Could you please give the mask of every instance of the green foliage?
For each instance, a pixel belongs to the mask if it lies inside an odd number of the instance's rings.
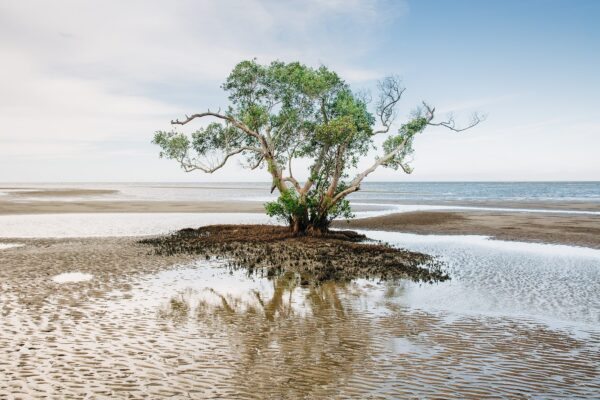
[[[188,137],[182,133],[172,132],[157,131],[154,136],[152,143],[159,145],[161,149],[159,155],[161,158],[165,158],[178,160],[182,159],[186,156],[190,146],[190,141]]]
[[[322,225],[326,228],[333,219],[341,218],[347,220],[354,217],[349,201],[344,199],[334,204],[323,204],[327,201],[318,190],[312,190],[303,198],[293,189],[280,194],[276,201],[265,203],[265,209],[268,216],[276,218],[284,223],[291,223],[295,217],[303,219],[305,224]]]
[[[297,62],[288,63],[276,61],[266,65],[259,64],[254,60],[245,60],[236,65],[222,85],[230,103],[224,112],[206,113],[217,120],[187,136],[181,133],[159,131],[155,133],[153,142],[161,148],[160,156],[176,160],[188,171],[197,168],[209,173],[221,167],[231,155],[241,155],[249,168],[266,168],[273,180],[273,187],[281,191],[278,199],[265,205],[267,214],[290,223],[294,220],[304,225],[316,224],[326,227],[333,218],[352,218],[350,204],[345,198],[351,169],[358,166],[359,160],[375,147],[374,137],[376,132],[388,135],[382,144],[383,154],[378,165],[411,172],[407,160],[413,152],[413,138],[428,126],[434,111],[424,103],[425,110],[419,110],[395,133],[391,133],[390,126],[396,116],[396,104],[404,90],[396,77],[387,77],[379,83],[380,96],[374,107],[375,114],[370,112],[367,97],[356,93],[334,72],[325,67],[312,68]],[[299,158],[313,160],[306,189],[290,175],[292,161]],[[375,131],[376,123],[385,128]],[[221,160],[211,165],[210,160]],[[358,190],[359,181],[352,190]],[[201,159],[210,161],[202,165]],[[289,176],[285,178],[286,169]]]
[[[280,195],[276,201],[265,203],[265,209],[268,216],[276,218],[285,223],[290,223],[294,216],[307,214],[309,206],[307,203],[302,203],[298,195],[295,191],[291,190],[280,194]]]
[[[407,164],[405,160],[409,156],[414,152],[413,145],[413,140],[415,135],[423,131],[427,126],[428,122],[426,118],[418,114],[415,118],[405,124],[403,124],[399,130],[397,135],[391,135],[384,141],[383,146],[384,153],[389,154],[396,151],[396,154],[385,163],[384,166],[395,169],[402,167],[408,174],[413,171]]]
[[[349,200],[344,198],[330,207],[328,210],[327,221],[329,223],[335,219],[342,219],[347,220],[351,219],[355,217],[354,213],[352,211],[351,206]]]
[[[206,128],[202,128],[192,133],[192,147],[198,155],[204,155],[208,154],[215,149],[221,149],[228,150],[246,145],[246,135],[245,135],[237,129],[231,126],[224,126],[218,123],[210,123]]]

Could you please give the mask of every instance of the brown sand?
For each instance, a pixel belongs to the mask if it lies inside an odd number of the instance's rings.
[[[0,200],[0,214],[38,214],[61,213],[167,213],[175,212],[180,213],[245,213],[264,212],[264,206],[259,202],[244,202],[240,201],[222,202],[213,201],[197,202],[162,201],[77,201],[73,202],[51,201],[20,202],[4,201]]]
[[[467,211],[446,211],[402,213],[352,221],[348,224],[341,221],[333,225],[339,228],[387,230],[427,234],[473,234],[490,236],[500,239],[565,244],[600,248],[600,216],[571,215],[547,213],[503,212],[469,210]],[[71,213],[220,213],[263,213],[264,208],[261,202],[237,201],[77,201],[72,202],[54,201],[15,201],[0,199],[0,215],[20,214]],[[468,206],[560,210],[600,211],[600,203],[581,202],[523,201],[495,202],[489,201],[447,202],[441,204]],[[65,196],[80,196],[117,193],[117,190],[86,189],[36,189],[32,191],[13,192],[10,196],[14,198],[29,196],[42,197]],[[354,207],[356,211],[368,211],[383,210],[385,206],[363,206],[359,204]]]
[[[98,290],[102,291],[114,287],[112,283],[122,277],[143,273],[154,272],[180,261],[190,260],[195,257],[181,254],[172,256],[151,255],[147,247],[137,244],[138,239],[129,237],[96,239],[90,238],[56,239],[1,239],[2,243],[16,242],[25,246],[0,250],[0,292],[11,291],[14,285],[18,286],[20,294],[19,299],[25,307],[42,308],[47,297],[58,288],[48,278],[66,272],[76,271],[93,274],[95,278],[93,284],[88,285],[84,283],[79,284],[81,291],[78,295],[84,300],[90,295],[94,296]]]
[[[41,189],[39,190],[27,190],[10,192],[9,195],[12,196],[35,197],[64,197],[85,196],[102,195],[115,194],[119,192],[119,190],[91,189]]]
[[[468,210],[470,211],[446,211],[402,213],[352,221],[349,225],[345,221],[335,222],[334,227],[357,229],[373,229],[409,232],[424,234],[475,234],[492,236],[500,239],[567,244],[597,248],[600,248],[600,216],[571,215],[546,213],[504,212]],[[200,202],[186,201],[77,201],[73,202],[51,201],[14,201],[0,200],[0,215],[20,214],[73,213],[174,213],[263,213],[264,208],[261,202],[229,201],[204,201]],[[492,207],[499,206],[521,208],[519,207],[554,209],[565,209],[596,210],[600,205],[592,203],[575,203],[557,204],[546,202],[522,202],[520,203],[478,203],[473,205]],[[380,210],[385,207],[356,205],[355,211],[367,211]]]
[[[128,309],[127,305],[136,292],[144,293],[146,275],[175,267],[198,256],[180,253],[172,256],[150,255],[147,247],[136,244],[140,238],[97,238],[89,239],[1,239],[5,242],[20,242],[26,246],[0,250],[0,399],[21,398],[255,398],[438,398],[477,399],[487,397],[595,398],[600,392],[600,336],[596,330],[579,338],[532,322],[499,317],[463,317],[446,320],[443,316],[408,310],[383,300],[384,313],[372,314],[354,301],[361,295],[350,283],[333,282],[299,289],[282,276],[273,280],[269,297],[260,297],[260,303],[245,308],[241,299],[227,298],[227,305],[200,310],[172,301],[159,308]],[[397,230],[425,234],[485,234],[504,239],[553,242],[600,247],[600,218],[544,214],[473,212],[419,212],[352,221],[350,228]],[[0,214],[70,212],[263,212],[260,203],[183,202],[47,202],[13,203],[0,200]],[[94,274],[92,281],[59,285],[51,281],[52,275],[75,271]],[[297,290],[310,303],[308,312],[296,313],[290,305]],[[390,287],[390,296],[403,287]]]
[[[224,298],[223,306],[193,309],[180,302],[182,294],[160,308],[128,308],[128,302],[145,291],[145,275],[186,259],[148,255],[145,248],[135,244],[135,239],[99,239],[25,240],[25,247],[0,250],[0,398],[169,398],[184,399],[227,398],[308,398],[427,398],[476,399],[488,397],[594,398],[600,391],[599,356],[600,336],[596,331],[581,339],[528,321],[493,317],[464,317],[447,320],[440,316],[409,310],[383,300],[384,313],[373,313],[356,301],[362,293],[349,283],[332,283],[301,289],[282,276],[250,306],[236,298]],[[94,274],[93,281],[58,285],[49,280],[52,275],[75,270]],[[308,311],[294,312],[292,293],[299,293],[308,303]],[[390,287],[389,296],[402,289]]]
[[[600,202],[578,201],[574,201],[570,200],[566,201],[540,200],[523,200],[519,201],[513,200],[443,200],[437,199],[435,200],[418,200],[418,202],[408,200],[391,202],[385,201],[377,202],[384,204],[403,204],[412,205],[417,204],[421,205],[450,206],[480,207],[493,208],[524,209],[537,209],[550,211],[554,210],[561,211],[566,210],[589,211],[600,211]]]
[[[12,201],[0,200],[0,215],[16,214],[95,213],[264,213],[264,207],[262,202],[246,201],[203,201],[199,202],[191,201],[74,201],[70,202],[58,201]],[[385,209],[385,206],[366,206],[356,205],[355,211],[376,211]]]
[[[347,229],[366,229],[408,232],[420,234],[439,234],[482,235],[491,236],[499,239],[564,244],[600,248],[600,216],[569,215],[551,214],[538,214],[499,212],[453,212],[435,211],[433,212],[419,212],[401,213],[371,218],[354,220],[349,223],[343,222],[337,222],[333,225]]]

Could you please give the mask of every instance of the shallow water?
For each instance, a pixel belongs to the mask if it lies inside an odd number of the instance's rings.
[[[226,380],[206,381],[209,385],[222,387],[223,393],[243,397],[362,397],[414,397],[477,398],[488,396],[568,397],[595,398],[600,392],[600,329],[586,318],[577,307],[577,293],[571,295],[571,302],[563,303],[561,316],[569,316],[569,323],[551,324],[537,302],[530,303],[517,291],[515,302],[523,313],[515,313],[513,303],[506,308],[504,288],[488,278],[477,279],[465,268],[454,266],[453,275],[461,288],[449,292],[440,285],[416,286],[408,282],[382,283],[367,280],[300,287],[294,275],[284,275],[272,280],[240,270],[230,270],[220,261],[202,261],[141,278],[127,297],[110,303],[114,314],[154,315],[156,320],[173,325],[175,332],[163,333],[163,339],[176,340],[172,335],[185,332],[186,348],[196,346],[204,348],[197,361],[187,357],[188,369],[199,368],[203,357],[214,358]],[[453,297],[470,295],[464,292],[474,281],[476,289],[481,289],[476,298],[457,304]],[[439,289],[442,293],[430,304],[422,299]],[[597,303],[592,302],[587,311],[591,314],[598,311]],[[549,291],[544,302],[549,300],[553,292]],[[553,276],[540,276],[541,282]],[[584,293],[578,301],[586,301]],[[447,302],[437,302],[442,296]]]
[[[5,215],[0,215],[0,237],[19,238],[41,238],[48,237],[63,238],[86,237],[135,236],[162,234],[188,227],[194,227],[213,224],[254,223],[274,223],[265,214],[239,213],[108,213],[94,214],[92,213],[70,214]]]
[[[420,285],[407,282],[403,287],[404,293],[401,302],[412,307],[428,311],[449,311],[463,314],[494,315],[529,318],[552,325],[564,325],[600,328],[600,250],[573,246],[493,240],[483,236],[437,235],[423,235],[389,232],[363,231],[371,238],[384,241],[394,245],[438,256],[446,265],[452,280],[434,285]]]
[[[211,339],[210,356],[227,361],[222,368],[229,381],[222,383],[225,393],[249,397],[258,387],[264,396],[317,397],[411,397],[478,398],[490,396],[545,398],[552,397],[598,398],[600,389],[600,251],[579,247],[498,241],[479,236],[431,236],[369,231],[371,237],[414,250],[425,251],[442,256],[452,277],[452,281],[431,285],[403,281],[383,283],[369,280],[301,287],[293,274],[271,279],[227,268],[219,261],[201,261],[145,277],[136,282],[127,300],[111,302],[114,313],[149,313],[187,332],[196,332],[198,342]]]
[[[360,191],[350,195],[349,199],[355,207],[375,207],[385,212],[358,212],[359,217],[375,216],[393,212],[424,211],[436,210],[509,212],[548,213],[567,215],[600,216],[597,206],[600,202],[600,182],[366,182]],[[97,201],[106,202],[155,201],[214,202],[247,201],[262,203],[275,200],[277,195],[269,192],[269,184],[262,182],[202,183],[88,183],[20,183],[0,184],[0,195],[3,201],[22,203],[41,202],[80,202]],[[59,196],[46,195],[40,196],[38,191],[67,189],[92,190],[114,190],[116,193],[63,193]],[[104,236],[112,234],[105,230],[98,233],[80,232],[89,236]],[[51,228],[45,235],[67,235]],[[154,228],[152,233],[163,233],[164,223]],[[2,233],[3,221],[0,215],[0,237],[10,237]],[[143,223],[142,233],[149,231],[150,227]],[[121,234],[119,229],[111,228],[113,234]],[[27,237],[34,237],[35,233],[27,233]],[[168,226],[182,227],[171,222]],[[13,196],[14,192],[20,192],[19,196]],[[138,235],[140,229],[134,228]]]
[[[225,267],[225,260],[197,260],[145,275],[112,274],[86,267],[95,277],[90,281],[70,282],[67,287],[53,283],[44,272],[24,270],[33,281],[32,287],[20,282],[17,274],[0,294],[0,397],[101,398],[139,397],[144,398],[404,398],[598,398],[600,393],[600,335],[598,293],[599,251],[585,248],[496,241],[480,237],[422,236],[369,231],[369,236],[444,256],[453,280],[445,284],[417,285],[406,281],[381,283],[373,280],[300,286],[295,275],[283,275],[272,279]],[[39,302],[29,302],[27,289],[47,285]],[[74,253],[67,253],[64,272],[76,271]],[[57,262],[63,262],[60,249],[56,249]],[[38,250],[43,257],[47,248],[43,243]]]
[[[92,274],[77,272],[70,272],[66,273],[62,273],[58,275],[52,276],[51,280],[56,283],[75,283],[87,281],[91,280],[94,276]]]
[[[196,227],[213,224],[266,224],[278,223],[276,220],[261,213],[69,213],[64,214],[0,215],[0,238],[38,238],[53,237],[57,238],[82,237],[140,236],[162,234],[189,227]],[[417,205],[397,205],[374,203],[364,205],[384,208],[378,211],[363,211],[355,213],[356,218],[364,218],[380,216],[398,212],[403,212],[445,210],[474,210],[501,211],[539,213],[551,213],[581,215],[600,215],[599,211],[553,210],[520,209],[473,207]]]
[[[6,249],[23,246],[22,244],[10,243],[0,243],[0,250],[5,249]]]

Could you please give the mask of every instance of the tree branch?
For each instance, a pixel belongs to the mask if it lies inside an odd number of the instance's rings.
[[[329,149],[329,145],[324,145],[321,149],[321,151],[317,159],[310,169],[310,175],[305,183],[301,193],[303,195],[308,193],[314,182],[313,177],[318,173],[322,166],[325,156]]]
[[[334,173],[332,178],[331,183],[327,191],[327,196],[332,197],[338,185],[341,176],[343,172],[344,159],[343,158],[346,152],[346,146],[347,148],[346,142],[338,147],[336,154],[335,164],[334,169]]]
[[[373,135],[383,133],[387,133],[397,116],[396,107],[402,96],[402,95],[406,89],[402,86],[399,78],[394,76],[390,76],[379,82],[378,86],[380,93],[376,108],[376,113],[383,128],[373,132]]]
[[[330,205],[333,205],[345,197],[349,194],[360,190],[360,185],[365,178],[371,173],[376,170],[379,166],[383,165],[397,154],[403,150],[406,144],[406,138],[401,144],[392,151],[382,157],[377,159],[371,166],[362,172],[356,175],[350,184],[349,187],[335,195],[332,200]]]
[[[301,187],[299,183],[293,176],[289,176],[282,179],[283,182],[288,182],[292,183],[297,192],[299,192],[301,191]]]
[[[182,121],[178,120],[172,120],[170,124],[177,125],[184,125],[188,123],[197,118],[201,118],[209,116],[215,117],[226,121],[230,123],[236,127],[240,129],[249,135],[255,137],[260,140],[264,141],[260,134],[250,129],[248,126],[241,122],[230,116],[221,114],[218,112],[211,112],[209,109],[207,112],[195,114],[188,116],[186,114],[186,119]]]
[[[458,127],[457,128],[453,113],[449,115],[446,121],[439,122],[435,123],[431,122],[434,118],[435,108],[430,107],[427,103],[423,102],[423,104],[427,112],[428,125],[433,126],[441,126],[449,129],[455,132],[461,132],[472,128],[482,122],[486,119],[486,115],[482,115],[477,113],[472,114],[471,122],[467,126],[463,127]]]
[[[382,157],[377,159],[369,168],[356,176],[350,184],[349,187],[339,193],[333,198],[331,203],[332,205],[345,197],[349,194],[359,190],[361,182],[371,173],[376,170],[379,166],[384,165],[405,148],[408,138],[404,138],[400,145],[398,146],[392,151]],[[460,132],[472,128],[477,125],[485,119],[485,117],[475,113],[470,124],[468,126],[459,128],[457,127],[452,116],[446,121],[435,123],[430,122],[435,118],[435,107],[431,107],[427,103],[423,102],[423,106],[426,112],[425,117],[428,125],[435,126],[442,126],[456,132]],[[412,171],[409,166],[401,162],[399,164],[405,173],[411,173]],[[402,94],[403,90],[398,93]]]
[[[255,137],[260,142],[261,148],[259,152],[264,159],[271,164],[269,171],[273,178],[273,183],[272,192],[276,186],[282,193],[288,191],[283,182],[280,167],[275,162],[275,158],[269,142],[267,138],[253,130],[243,123],[228,115],[224,115],[219,112],[211,112],[209,109],[207,112],[195,114],[186,117],[184,121],[176,120],[171,121],[172,124],[184,125],[197,118],[201,118],[211,116],[227,121],[250,136]],[[242,148],[241,150],[228,153],[222,163],[214,168],[206,168],[199,166],[189,165],[193,169],[199,169],[208,173],[212,173],[224,165],[228,158],[245,150],[250,150],[250,148]]]
[[[250,165],[250,169],[253,170],[254,170],[259,167],[262,163],[264,159],[264,157],[262,154],[258,159],[255,164]]]
[[[244,151],[261,151],[254,147],[242,147],[226,153],[223,159],[217,165],[208,167],[208,166],[193,163],[189,161],[186,161],[187,153],[178,160],[186,172],[190,172],[194,170],[200,170],[206,173],[212,173],[223,167],[226,163],[229,158],[233,156],[241,153]]]

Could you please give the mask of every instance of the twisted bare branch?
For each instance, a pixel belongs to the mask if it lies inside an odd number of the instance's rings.
[[[222,160],[218,164],[214,165],[208,166],[198,163],[193,163],[188,157],[187,153],[178,160],[186,172],[190,172],[196,170],[200,170],[206,173],[212,173],[218,170],[224,166],[230,157],[241,153],[245,151],[260,151],[260,149],[253,147],[249,147],[245,146],[245,147],[238,148],[229,152],[224,155]]]
[[[470,123],[463,127],[457,127],[454,115],[450,113],[445,121],[437,122],[438,123],[430,122],[434,119],[435,108],[430,107],[427,103],[423,102],[423,106],[425,107],[427,113],[428,125],[433,126],[441,126],[451,130],[455,132],[461,132],[472,128],[482,122],[486,119],[486,115],[483,115],[476,112],[472,114]]]
[[[396,105],[400,100],[406,88],[402,87],[400,79],[394,76],[391,76],[384,79],[378,83],[379,97],[376,107],[376,113],[383,128],[380,129],[373,132],[373,134],[387,133],[397,117],[397,112]]]
[[[249,128],[248,126],[241,122],[230,116],[221,114],[218,112],[211,112],[209,109],[207,112],[195,114],[186,117],[184,121],[176,120],[172,120],[170,124],[177,125],[185,125],[193,120],[197,118],[201,118],[210,116],[218,118],[226,121],[230,123],[234,126],[240,129],[247,134],[256,138],[264,142],[264,138],[258,133]]]

